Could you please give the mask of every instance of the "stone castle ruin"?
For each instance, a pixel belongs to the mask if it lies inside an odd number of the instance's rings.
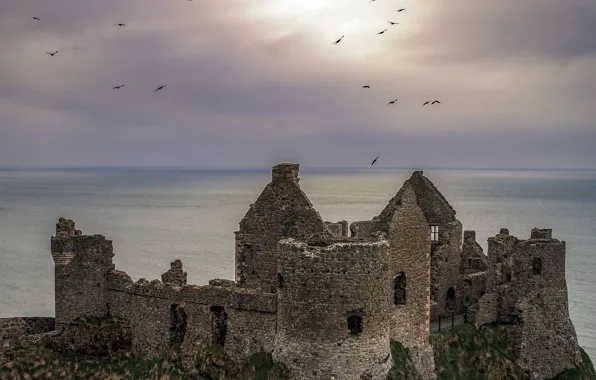
[[[126,320],[131,327],[133,352],[142,357],[156,357],[173,344],[179,344],[183,355],[191,356],[198,344],[219,344],[233,359],[244,359],[256,352],[265,351],[288,367],[296,380],[339,379],[343,380],[384,379],[392,363],[389,340],[399,341],[410,350],[414,363],[424,379],[435,379],[433,352],[429,343],[430,322],[443,314],[469,309],[474,324],[505,323],[522,365],[536,379],[543,379],[581,362],[575,331],[569,319],[565,271],[565,243],[552,239],[550,230],[533,230],[530,241],[517,240],[505,230],[489,241],[488,260],[476,240],[474,231],[464,231],[449,203],[421,171],[415,171],[380,213],[371,220],[330,222],[323,220],[299,185],[299,164],[279,164],[273,168],[271,181],[248,210],[235,233],[235,280],[213,279],[206,285],[189,285],[181,260],[173,261],[160,280],[132,279],[124,272],[115,269],[112,241],[101,235],[83,235],[71,220],[59,218],[50,249],[55,263],[55,319],[0,318],[0,350],[34,340],[33,335],[60,329],[79,318],[113,316]]]

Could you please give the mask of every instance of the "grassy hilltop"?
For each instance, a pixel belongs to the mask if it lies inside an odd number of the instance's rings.
[[[116,342],[105,345],[105,341],[122,342],[122,336],[115,336],[114,321],[108,318],[101,320],[83,320],[68,328],[70,332],[77,330],[75,335],[62,333],[57,338],[43,339],[37,344],[11,352],[0,366],[0,379],[33,379],[50,378],[73,379],[183,379],[214,380],[288,380],[287,368],[272,361],[271,355],[263,353],[256,354],[243,363],[235,363],[218,347],[199,347],[194,358],[190,359],[191,366],[183,366],[179,350],[174,346],[160,358],[149,360],[138,359]],[[499,326],[484,326],[478,330],[470,325],[463,325],[452,331],[431,334],[431,343],[434,350],[437,373],[440,380],[465,380],[530,379],[515,362],[515,358],[508,347],[503,328]],[[407,349],[397,342],[392,342],[392,353],[394,364],[386,380],[411,379],[416,380],[421,379],[413,365]],[[582,349],[583,365],[565,372],[551,380],[596,380],[596,373],[590,359]]]

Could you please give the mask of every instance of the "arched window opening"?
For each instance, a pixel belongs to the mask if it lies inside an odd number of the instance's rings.
[[[220,306],[212,306],[210,312],[211,310],[211,320],[212,344],[218,345],[223,347],[225,344],[227,332],[227,314],[224,308]]]
[[[542,271],[542,259],[540,258],[534,258],[533,261],[533,267],[532,265],[534,275],[541,275]]]
[[[183,342],[187,327],[187,316],[183,306],[176,304],[172,304],[170,308],[170,344],[174,345],[181,344]]]
[[[363,325],[362,314],[358,312],[353,312],[348,315],[347,322],[349,331],[351,335],[356,335],[362,333],[363,327]]]
[[[404,272],[400,272],[394,279],[394,305],[406,305],[406,276]]]

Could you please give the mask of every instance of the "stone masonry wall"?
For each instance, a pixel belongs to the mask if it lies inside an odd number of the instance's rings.
[[[82,235],[81,231],[76,229],[73,221],[61,217],[56,225],[56,236],[51,238],[51,250],[55,265],[55,305],[56,327],[57,329],[81,316],[100,317],[106,315],[108,308],[108,302],[106,282],[108,272],[115,268],[112,259],[114,255],[112,242],[101,235]]]
[[[482,247],[477,243],[475,231],[467,230],[464,233],[464,239],[462,249],[461,269],[460,274],[464,275],[464,279],[460,293],[460,297],[463,301],[465,307],[468,307],[478,301],[482,295],[486,294],[487,270],[487,259],[483,252]]]
[[[326,221],[324,222],[327,229],[333,236],[340,237],[349,237],[349,233],[348,222],[344,220],[342,221],[336,222],[332,222]]]
[[[552,238],[550,230],[533,229],[529,240],[519,240],[509,235],[507,230],[502,229],[500,234],[493,238],[489,238],[489,265],[488,272],[491,285],[487,294],[483,296],[475,307],[472,319],[477,326],[487,323],[495,322],[506,325],[510,344],[519,360],[519,364],[529,372],[533,380],[550,379],[567,368],[571,368],[582,362],[574,326],[569,318],[567,289],[565,275],[565,243]]]
[[[33,335],[46,333],[55,330],[55,318],[51,317],[14,317],[12,318],[0,318],[0,357],[5,350],[20,346],[27,335]]]
[[[274,354],[274,359],[284,363],[291,369],[293,379],[306,380],[334,379],[350,380],[371,379],[378,380],[385,379],[391,364],[389,329],[391,298],[391,286],[388,245],[386,241],[364,241],[352,238],[330,239],[312,239],[309,244],[290,239],[279,241],[278,309],[277,330]]]
[[[390,330],[391,338],[400,342],[406,347],[410,348],[416,366],[426,380],[435,378],[433,353],[428,340],[430,325],[430,244],[428,224],[422,210],[419,206],[415,191],[409,182],[406,182],[395,197],[391,199],[379,216],[370,221],[353,222],[350,228],[354,236],[383,236],[389,242],[390,248],[392,283],[401,272],[405,277],[405,304],[395,304],[395,299],[391,303],[392,307]]]
[[[275,326],[276,298],[274,294],[268,294],[233,286],[224,286],[206,285],[202,286],[190,285],[179,286],[170,284],[165,284],[158,280],[148,281],[140,278],[135,284],[125,272],[113,271],[109,275],[110,314],[128,320],[131,324],[133,331],[133,349],[136,354],[148,358],[160,355],[170,344],[173,325],[173,315],[178,305],[182,307],[186,322],[182,345],[183,355],[191,355],[196,343],[214,343],[215,335],[223,337],[224,350],[234,358],[239,359],[261,350],[272,352]],[[222,331],[214,331],[214,318],[225,313],[226,324]]]
[[[461,288],[463,281],[461,270],[462,225],[455,217],[456,213],[446,199],[428,178],[424,176],[422,171],[414,171],[411,176],[404,184],[410,186],[415,192],[418,205],[421,209],[427,221],[427,233],[430,239],[430,225],[438,225],[439,240],[431,242],[431,298],[433,306],[431,312],[432,319],[443,313],[453,311],[459,311],[463,305],[461,297]],[[384,219],[386,213],[392,213],[391,209],[387,208],[379,215],[379,219]],[[401,197],[402,188],[396,195],[396,200]]]
[[[299,186],[299,164],[279,164],[272,168],[272,180],[266,187],[241,221],[239,229],[235,234],[236,242],[236,281],[238,286],[272,291],[276,288],[277,268],[277,242],[285,238],[293,238],[305,241],[313,234],[327,231],[325,224],[320,216]]]

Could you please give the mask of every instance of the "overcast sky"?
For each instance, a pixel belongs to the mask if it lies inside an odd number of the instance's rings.
[[[592,0],[418,0],[51,0],[1,0],[0,11],[0,165],[102,166],[107,165],[196,166],[270,166],[285,160],[308,166],[363,166],[379,155],[378,166],[417,168],[440,167],[503,168],[596,168],[596,2]],[[421,107],[424,100],[440,99],[441,105]],[[154,92],[157,86],[166,84],[164,91]],[[343,35],[344,39],[336,46],[331,43]],[[385,104],[398,97],[395,105]],[[57,50],[55,57],[45,54]]]

